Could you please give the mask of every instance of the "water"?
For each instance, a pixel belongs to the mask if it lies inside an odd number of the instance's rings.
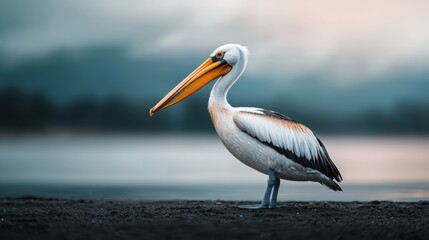
[[[230,155],[216,136],[208,135],[147,135],[129,136],[53,135],[47,136],[6,137],[0,138],[0,196],[14,196],[31,195],[49,197],[127,199],[190,199],[259,200],[263,193],[266,181],[266,176],[242,164]],[[341,184],[344,192],[334,192],[316,183],[302,183],[282,181],[279,200],[339,200],[343,201],[356,200],[429,200],[429,138],[406,137],[388,138],[378,138],[322,137],[328,150],[345,179]]]

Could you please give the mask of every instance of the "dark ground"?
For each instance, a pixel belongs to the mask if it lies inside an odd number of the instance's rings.
[[[47,199],[41,198],[25,197],[23,198],[0,198],[0,239],[271,239],[419,239],[429,239],[429,201],[407,202],[281,202],[279,209],[243,210],[236,207],[239,203],[230,201],[128,201]]]

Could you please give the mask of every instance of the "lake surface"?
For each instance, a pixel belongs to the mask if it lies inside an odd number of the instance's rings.
[[[51,135],[47,136],[0,137],[0,196],[11,196],[32,195],[48,197],[132,199],[189,199],[258,200],[262,197],[267,177],[242,164],[228,153],[216,135],[97,135]],[[316,183],[283,181],[279,195],[279,200],[339,200],[343,201],[356,200],[429,200],[429,137],[321,137],[334,161],[344,177],[344,181],[340,184],[345,192],[334,192]]]

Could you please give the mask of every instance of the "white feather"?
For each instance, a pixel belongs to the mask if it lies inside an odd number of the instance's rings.
[[[301,130],[288,126],[288,123],[284,123],[288,120],[279,119],[264,115],[260,111],[250,108],[240,108],[241,111],[238,111],[234,116],[234,121],[239,128],[263,142],[270,143],[277,147],[289,150],[298,157],[304,157],[315,162],[323,151],[315,135],[307,128],[303,125],[299,125],[303,130]],[[290,122],[289,124],[300,124],[298,123]]]

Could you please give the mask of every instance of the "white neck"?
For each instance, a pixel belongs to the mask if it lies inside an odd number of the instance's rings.
[[[212,89],[209,100],[209,107],[213,103],[221,107],[231,107],[227,100],[227,94],[232,85],[237,81],[244,71],[247,65],[247,54],[241,51],[240,52],[240,56],[237,62],[229,73],[224,76],[219,78]]]

